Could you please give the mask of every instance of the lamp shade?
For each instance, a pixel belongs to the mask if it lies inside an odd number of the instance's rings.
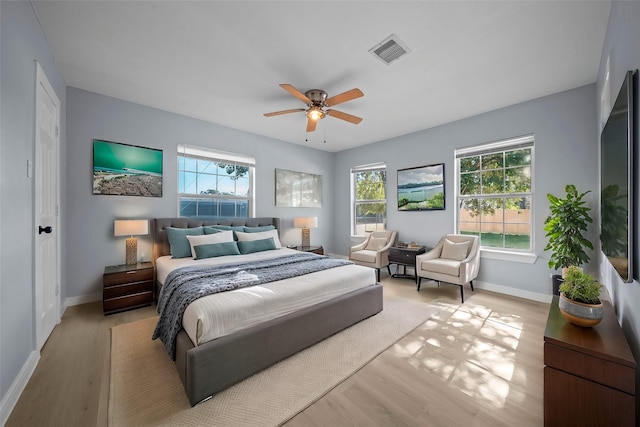
[[[294,227],[297,228],[317,228],[318,224],[317,217],[296,217],[298,218],[294,218]]]
[[[114,236],[121,236],[148,235],[149,229],[148,220],[144,219],[145,220],[115,220],[114,227]]]

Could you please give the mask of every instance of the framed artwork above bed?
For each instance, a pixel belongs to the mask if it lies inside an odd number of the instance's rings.
[[[163,169],[163,150],[101,140],[93,139],[93,194],[102,195],[110,195],[156,197],[162,197]]]

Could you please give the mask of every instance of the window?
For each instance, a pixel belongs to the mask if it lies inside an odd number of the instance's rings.
[[[353,235],[363,235],[369,232],[377,231],[386,229],[386,205],[387,207],[385,186],[386,184],[386,167],[384,163],[378,163],[376,164],[357,167],[351,170],[352,190],[352,229],[351,231]]]
[[[254,206],[253,199],[253,183],[255,159],[250,157],[180,144],[178,148],[178,215],[185,217],[197,217],[202,216],[222,218],[246,218],[253,215]]]
[[[532,252],[532,229],[533,177],[532,172],[534,145],[533,135],[519,138],[456,150],[457,196],[456,205],[458,209],[456,231],[462,234],[471,234],[480,236],[482,247],[528,252]]]

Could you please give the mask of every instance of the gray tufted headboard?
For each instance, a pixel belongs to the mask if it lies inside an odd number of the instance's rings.
[[[198,218],[178,217],[176,218],[156,218],[152,219],[152,230],[154,241],[154,252],[153,259],[154,263],[158,257],[171,254],[166,229],[167,227],[186,228],[192,228],[207,225],[247,226],[252,227],[274,225],[280,234],[280,219],[267,217],[261,218],[250,218],[242,219],[220,220],[212,219],[210,220]]]

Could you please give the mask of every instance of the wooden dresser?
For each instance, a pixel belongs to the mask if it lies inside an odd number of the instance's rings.
[[[615,426],[619,427],[635,425],[635,375],[636,363],[615,314],[613,307],[608,301],[604,301],[604,319],[593,328],[583,328],[569,323],[561,314],[558,307],[558,296],[553,296],[544,337],[544,426]]]
[[[103,305],[104,315],[149,305],[154,301],[153,293],[154,283],[154,268],[151,262],[147,262],[130,265],[106,266],[103,277]]]

